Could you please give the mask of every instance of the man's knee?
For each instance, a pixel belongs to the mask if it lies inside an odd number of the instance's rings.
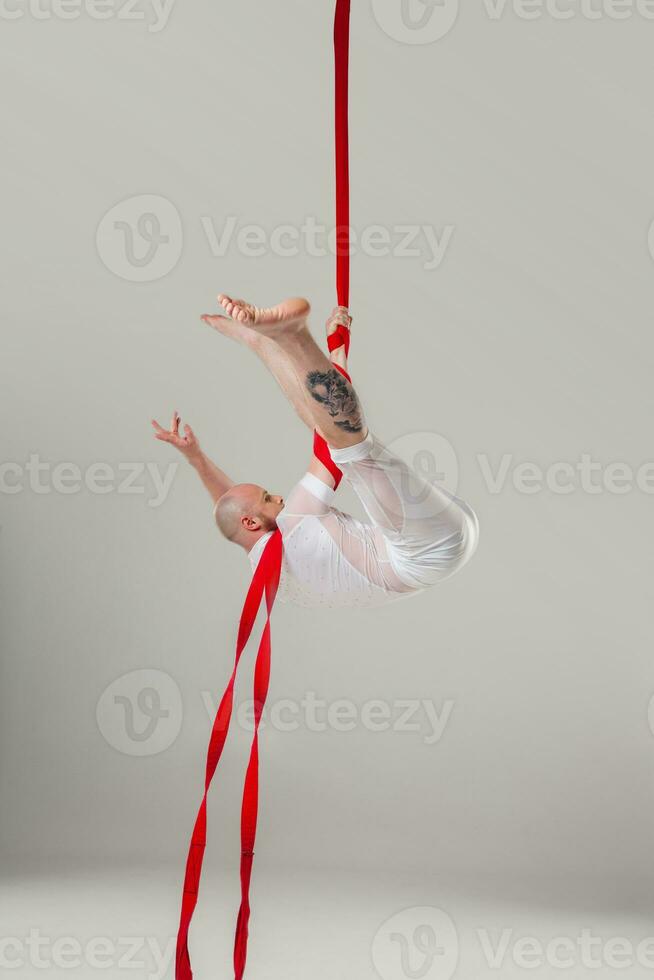
[[[460,501],[452,501],[448,510],[448,526],[445,534],[441,523],[441,536],[431,544],[412,542],[394,542],[392,546],[392,558],[397,574],[409,585],[415,588],[428,588],[451,577],[464,567],[472,557],[477,549],[479,538],[479,523],[475,512],[467,505]]]
[[[437,579],[441,581],[452,576],[462,569],[470,560],[478,547],[479,537],[479,523],[476,513],[466,504],[461,501],[450,504],[450,511],[454,510],[456,514],[455,522],[456,526],[448,538],[435,544],[432,555],[434,569]]]
[[[477,550],[479,539],[479,522],[476,514],[468,505],[463,505],[461,509],[462,517],[462,521],[460,533],[460,541],[459,554],[453,560],[450,574],[453,574],[464,566],[472,557]]]

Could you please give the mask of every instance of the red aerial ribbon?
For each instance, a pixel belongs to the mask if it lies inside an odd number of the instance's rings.
[[[349,305],[350,267],[350,206],[349,183],[349,47],[350,25],[350,0],[337,0],[334,21],[335,93],[335,166],[336,188],[336,280],[338,304],[347,309]],[[342,470],[333,462],[327,442],[316,432],[314,436],[314,453],[332,475],[337,488],[342,478]],[[348,357],[350,345],[350,330],[340,323],[327,339],[328,349],[332,353],[342,347]],[[335,368],[349,381],[351,375],[332,359]]]
[[[193,980],[188,944],[189,929],[197,902],[206,842],[208,792],[225,744],[232,714],[234,688],[241,655],[249,639],[264,596],[266,604],[266,619],[257,653],[254,676],[254,733],[244,786],[241,817],[241,902],[237,921],[234,950],[234,980],[242,980],[245,970],[250,912],[249,895],[258,813],[258,730],[268,691],[271,661],[271,615],[279,584],[282,560],[282,535],[277,529],[267,542],[250,584],[240,619],[234,668],[214,721],[207,754],[204,793],[194,827],[187,860],[176,952],[175,980]],[[349,227],[348,90],[350,0],[336,0],[334,31],[335,68],[336,204],[337,251],[336,270],[338,304],[347,308],[349,304],[350,231]],[[331,458],[326,441],[316,432],[314,436],[314,452],[332,474],[337,486],[343,474]],[[350,330],[340,324],[327,341],[330,352],[342,347],[349,352]],[[348,373],[335,362],[335,367],[349,380]]]
[[[332,334],[328,335],[327,342],[330,353],[341,347],[345,347],[346,358],[349,354],[350,340],[350,332],[349,328],[339,323]]]
[[[335,483],[335,488],[338,488],[343,476],[342,471],[332,459],[327,442],[316,430],[314,436],[313,450],[314,454],[331,474]]]
[[[245,966],[250,909],[249,890],[256,830],[258,803],[258,729],[267,694],[270,672],[271,646],[270,618],[279,582],[282,552],[281,532],[277,529],[268,541],[258,564],[248,591],[240,620],[233,671],[217,712],[210,739],[206,764],[205,791],[196,820],[188,853],[176,953],[176,980],[192,980],[188,943],[189,927],[197,901],[206,841],[207,795],[225,744],[232,713],[234,687],[240,659],[251,633],[265,592],[267,615],[257,654],[254,681],[255,728],[244,788],[241,825],[241,875],[242,899],[238,917],[234,951],[235,979],[242,980]]]
[[[348,111],[349,67],[350,0],[337,0],[336,5],[334,26],[335,84],[335,159],[336,181],[336,238],[337,242],[336,275],[338,303],[345,308],[349,308],[350,244],[349,160],[349,134]]]

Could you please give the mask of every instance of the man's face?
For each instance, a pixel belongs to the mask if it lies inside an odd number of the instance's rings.
[[[249,520],[259,524],[262,529],[266,531],[274,530],[277,525],[277,517],[284,506],[284,498],[280,495],[274,494],[266,489],[256,485],[249,485],[247,489],[247,507]],[[258,529],[252,526],[253,531]]]

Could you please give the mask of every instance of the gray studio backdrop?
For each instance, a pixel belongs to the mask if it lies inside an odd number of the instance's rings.
[[[280,606],[275,613],[271,707],[262,741],[261,866],[332,866],[538,873],[651,874],[654,741],[649,719],[652,693],[652,413],[653,187],[651,5],[481,3],[403,8],[399,1],[354,2],[352,33],[352,214],[358,245],[353,264],[353,369],[373,430],[423,467],[456,487],[480,514],[481,544],[473,563],[443,587],[380,611],[320,615]],[[213,532],[209,499],[184,462],[152,438],[149,421],[181,411],[209,453],[235,477],[287,493],[308,460],[310,440],[259,363],[199,323],[221,289],[266,303],[300,292],[312,299],[316,332],[333,304],[331,2],[246,3],[33,5],[19,0],[2,8],[2,493],[2,848],[6,868],[165,862],[181,867],[200,792],[211,715],[231,667],[237,618],[248,579],[247,561]],[[211,860],[223,865],[237,852],[238,805],[249,736],[245,711],[230,745],[211,805]]]

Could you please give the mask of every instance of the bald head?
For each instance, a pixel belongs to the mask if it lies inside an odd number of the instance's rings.
[[[243,505],[240,495],[236,494],[232,489],[221,496],[216,503],[214,511],[216,523],[223,536],[232,541],[240,527],[240,521],[243,514]]]
[[[251,484],[237,484],[220,497],[215,506],[214,512],[217,526],[225,538],[234,543],[239,544],[249,550],[259,537],[276,527],[276,518],[283,506],[282,497],[270,495],[263,487]]]

